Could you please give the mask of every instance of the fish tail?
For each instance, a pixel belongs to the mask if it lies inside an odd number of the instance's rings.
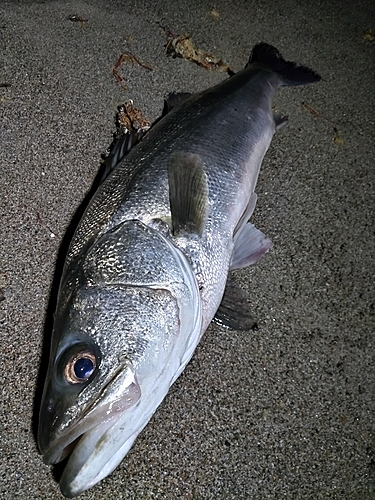
[[[252,51],[247,67],[251,64],[261,65],[279,74],[282,80],[281,85],[293,86],[302,85],[318,82],[321,78],[318,74],[309,68],[304,66],[300,66],[293,62],[286,61],[275,47],[263,42],[255,45]]]

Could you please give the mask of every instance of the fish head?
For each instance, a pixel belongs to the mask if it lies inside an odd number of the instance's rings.
[[[112,274],[107,268],[100,272],[103,257],[119,234],[115,231],[104,237],[86,256],[80,267],[81,279],[70,280],[75,286],[62,284],[55,318],[50,359],[40,412],[38,445],[46,463],[54,465],[70,455],[60,482],[60,489],[66,497],[73,497],[91,487],[110,473],[120,462],[167,393],[170,387],[190,358],[199,339],[201,322],[200,296],[196,282],[186,262],[178,263],[178,259],[183,257],[176,248],[164,255],[163,263],[157,266],[157,276],[152,276],[142,267],[131,284],[130,274],[136,276],[128,265],[126,277],[118,267]],[[142,246],[137,248],[137,237],[147,233],[155,238],[151,243],[154,253],[158,242],[170,250],[170,243],[162,241],[164,237],[138,224],[125,244],[140,252]],[[122,253],[122,245],[117,238],[116,251]],[[122,254],[122,265],[126,263],[127,256]],[[147,245],[148,258],[154,258]],[[107,253],[106,262],[112,262]],[[64,287],[71,288],[69,292],[64,291]]]

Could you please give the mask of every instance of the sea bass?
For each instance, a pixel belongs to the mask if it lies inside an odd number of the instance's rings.
[[[244,267],[254,263],[270,249],[271,242],[249,222],[256,203],[255,188],[261,163],[275,132],[287,119],[273,115],[271,107],[276,89],[286,85],[302,85],[317,82],[321,78],[310,69],[285,61],[274,47],[261,43],[255,46],[245,69],[210,89],[182,99],[124,156],[124,139],[120,139],[113,149],[107,175],[90,202],[77,228],[70,245],[61,279],[53,330],[49,365],[40,412],[38,443],[46,464],[54,464],[71,455],[61,478],[60,487],[64,496],[73,497],[94,485],[113,471],[125,456],[192,356],[201,337],[216,314],[222,323],[236,329],[250,329],[254,322],[246,309],[238,307],[245,302],[228,277],[231,270]]]

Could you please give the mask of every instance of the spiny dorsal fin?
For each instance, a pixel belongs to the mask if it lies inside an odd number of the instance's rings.
[[[206,220],[208,193],[207,181],[202,160],[198,155],[191,153],[178,151],[171,154],[168,171],[170,205],[173,234],[184,233],[195,233],[201,236],[203,232]]]
[[[115,141],[112,148],[105,161],[105,165],[103,173],[101,178],[101,182],[103,182],[134,145],[138,143],[145,133],[146,132],[141,129],[137,131],[126,131],[119,137]]]
[[[117,165],[134,145],[136,145],[150,128],[151,124],[143,115],[140,109],[135,107],[132,100],[128,100],[123,105],[119,106],[116,118],[116,132],[113,143],[112,143],[106,156],[105,166],[101,180],[102,183]]]

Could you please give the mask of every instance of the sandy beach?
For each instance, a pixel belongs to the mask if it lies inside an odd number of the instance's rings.
[[[357,0],[337,2],[236,0],[232,2],[142,1],[4,1],[0,5],[0,214],[0,336],[1,340],[0,467],[0,499],[62,499],[56,479],[62,471],[44,464],[36,443],[37,418],[51,330],[51,295],[60,247],[71,221],[91,187],[100,166],[101,156],[111,143],[117,106],[130,98],[151,122],[160,117],[166,92],[198,92],[228,77],[220,71],[210,71],[182,58],[167,57],[165,49],[168,34],[189,35],[195,47],[221,58],[236,72],[245,66],[253,46],[261,40],[276,46],[285,58],[312,67],[323,79],[312,86],[280,89],[275,100],[275,111],[289,116],[289,124],[276,134],[264,161],[256,190],[259,200],[251,221],[273,241],[273,249],[256,266],[237,272],[237,280],[248,294],[260,329],[255,332],[236,332],[211,324],[197,349],[195,355],[123,462],[110,476],[78,498],[83,500],[122,499],[257,500],[306,499],[369,500],[375,498],[374,224],[375,5]],[[112,70],[122,53],[131,52],[142,64],[127,59],[118,68],[117,82]]]

